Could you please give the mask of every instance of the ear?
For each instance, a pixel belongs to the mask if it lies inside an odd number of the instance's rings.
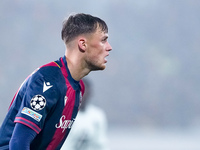
[[[81,52],[85,52],[86,48],[86,39],[84,38],[80,38],[78,41],[78,45],[79,49]]]

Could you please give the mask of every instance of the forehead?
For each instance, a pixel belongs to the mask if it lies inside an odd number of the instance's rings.
[[[100,28],[98,27],[94,33],[92,34],[100,37],[108,37],[108,32],[104,31]]]

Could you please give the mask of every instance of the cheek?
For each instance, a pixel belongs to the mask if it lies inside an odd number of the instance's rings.
[[[91,54],[95,57],[100,57],[103,53],[103,46],[99,44],[95,44],[91,49]]]
[[[102,62],[103,60],[103,58],[102,51],[98,49],[97,51],[97,49],[93,49],[93,50],[88,56],[88,58],[89,62],[90,62],[97,65],[98,64]]]

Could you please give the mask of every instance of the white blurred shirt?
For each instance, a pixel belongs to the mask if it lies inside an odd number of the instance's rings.
[[[79,111],[79,112],[67,139],[66,140],[61,150],[109,150],[107,144],[107,130],[107,123],[106,116],[103,110],[93,105],[88,105],[85,111]]]

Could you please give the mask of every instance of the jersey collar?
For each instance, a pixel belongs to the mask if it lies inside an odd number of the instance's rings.
[[[67,73],[67,78],[69,81],[74,90],[79,89],[80,89],[80,86],[79,81],[77,81],[73,79],[69,70],[65,56],[63,56],[62,59],[66,69]]]

